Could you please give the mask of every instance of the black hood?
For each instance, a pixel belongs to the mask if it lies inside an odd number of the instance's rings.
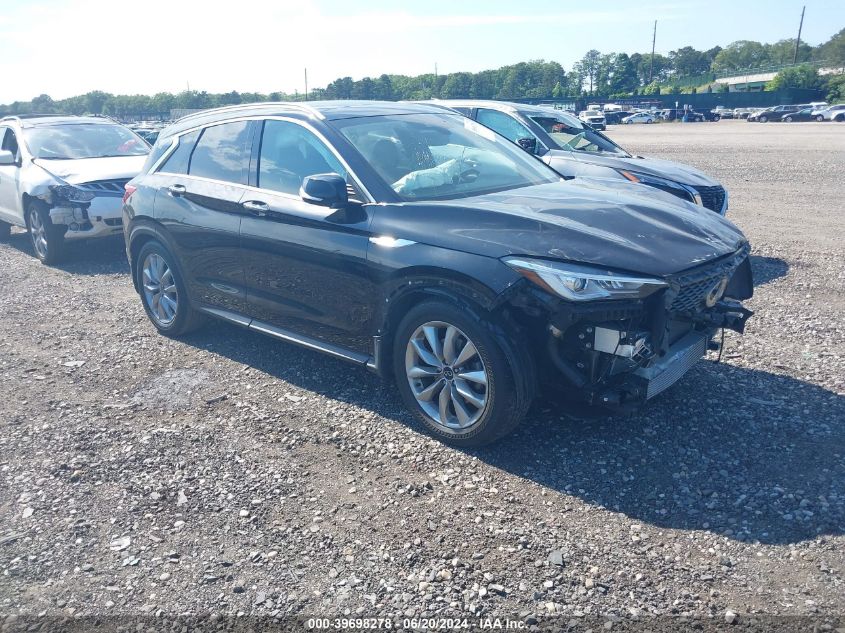
[[[627,170],[660,177],[676,182],[696,187],[707,187],[718,186],[719,183],[697,169],[685,164],[672,161],[634,156],[615,155],[607,153],[602,154],[579,151],[569,151],[552,149],[541,158],[554,169],[556,161],[574,159],[579,162],[619,170]]]
[[[747,241],[742,232],[729,221],[711,211],[679,200],[671,201],[662,196],[652,195],[651,188],[640,186],[608,186],[601,183],[576,180],[528,187],[457,200],[401,204],[401,213],[390,214],[394,219],[378,227],[389,235],[445,248],[493,257],[519,255],[590,264],[608,268],[660,276],[667,276],[733,253]]]

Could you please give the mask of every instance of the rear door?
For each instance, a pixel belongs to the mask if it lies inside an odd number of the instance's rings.
[[[240,203],[246,188],[253,121],[243,120],[226,122],[188,133],[181,137],[177,148],[166,160],[155,176],[159,188],[155,200],[155,217],[165,228],[172,248],[176,249],[192,301],[242,314],[245,304],[244,270],[240,255],[240,226],[244,211]]]
[[[292,119],[267,119],[259,132],[260,144],[253,153],[252,185],[243,200],[243,206],[253,212],[242,219],[241,239],[246,280],[248,313],[257,320],[283,330],[367,354],[372,353],[371,320],[374,312],[376,291],[367,273],[366,256],[369,234],[370,212],[365,204],[356,204],[340,211],[304,202],[298,193],[305,176],[323,173],[336,173],[347,179],[350,196],[363,202],[362,190],[324,138],[307,123]]]

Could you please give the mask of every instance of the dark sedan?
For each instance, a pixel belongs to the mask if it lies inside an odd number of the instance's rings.
[[[807,107],[800,110],[782,115],[781,121],[789,123],[790,122],[805,122],[814,121],[817,119],[812,115],[816,107]]]
[[[135,287],[151,323],[166,336],[184,335],[210,316],[371,369],[394,382],[407,407],[431,433],[460,446],[480,445],[499,439],[518,426],[539,387],[545,387],[587,406],[613,411],[633,408],[671,386],[709,349],[719,346],[712,338],[723,327],[741,332],[750,313],[739,302],[753,294],[748,243],[739,229],[718,214],[640,185],[568,181],[488,128],[462,116],[433,106],[371,102],[327,102],[305,104],[262,104],[225,108],[186,117],[163,131],[140,176],[127,185],[124,209],[126,247]]]

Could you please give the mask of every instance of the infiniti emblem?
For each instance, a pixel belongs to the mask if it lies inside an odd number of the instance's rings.
[[[453,370],[449,367],[444,367],[443,371],[444,377],[448,380],[452,380],[454,376],[453,374]]]
[[[721,299],[729,281],[727,277],[724,277],[712,287],[705,297],[705,304],[708,308],[712,308]]]

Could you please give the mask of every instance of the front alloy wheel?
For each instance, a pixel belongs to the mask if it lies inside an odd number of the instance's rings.
[[[392,344],[392,368],[396,385],[407,407],[430,433],[451,444],[465,447],[480,446],[496,441],[511,432],[524,417],[534,395],[534,368],[524,340],[517,327],[472,306],[431,299],[410,309],[395,329]]]
[[[27,208],[26,220],[34,253],[43,264],[54,264],[60,260],[64,252],[64,235],[62,229],[52,224],[49,215],[49,209],[38,202],[32,201]]]
[[[405,369],[408,382],[418,404],[428,417],[448,432],[469,430],[481,417],[487,406],[488,375],[483,362],[474,343],[457,326],[441,321],[430,321],[418,327],[408,341],[405,357]]]

